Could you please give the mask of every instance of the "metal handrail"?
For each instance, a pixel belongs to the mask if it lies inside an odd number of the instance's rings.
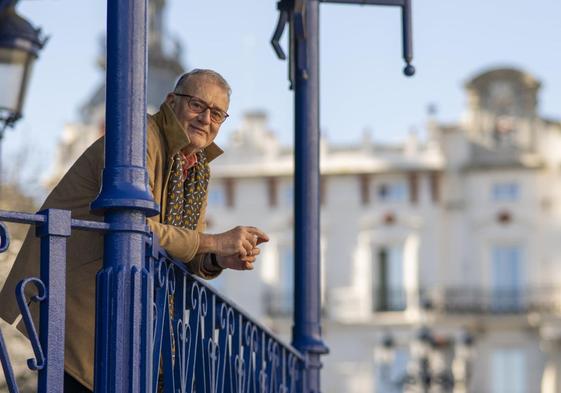
[[[46,218],[43,214],[1,210],[0,208],[0,221],[25,224],[41,224],[46,222]],[[106,231],[110,229],[110,224],[100,221],[93,221],[78,219],[71,219],[71,227],[75,229],[90,231]]]
[[[48,209],[36,214],[19,212],[0,211],[0,253],[7,251],[10,245],[10,238],[8,229],[2,221],[36,225],[36,233],[41,242],[40,269],[39,277],[26,277],[17,284],[15,296],[27,334],[33,349],[34,357],[28,360],[28,368],[38,372],[38,392],[43,393],[47,392],[62,391],[64,371],[64,357],[66,286],[66,242],[71,233],[72,223],[70,211],[54,209]],[[0,330],[0,360],[9,391],[15,393],[19,391],[16,382],[6,343]],[[40,329],[38,333],[29,308],[31,303],[37,303],[39,308]],[[90,226],[82,222],[75,222],[75,226]]]
[[[531,312],[561,313],[561,287],[538,287],[528,286],[520,288],[505,288],[471,287],[448,287],[431,290],[427,289],[421,290],[421,301],[425,308],[438,312],[452,313],[501,314],[519,314]]]
[[[235,303],[191,273],[183,262],[173,259],[159,246],[158,241],[147,238],[147,268],[153,277],[154,309],[156,313],[154,317],[152,376],[153,392],[171,387],[171,391],[192,392],[222,392],[226,391],[301,392],[304,382],[305,357],[294,347],[285,343],[268,328],[254,319]]]
[[[152,298],[153,307],[148,306],[144,328],[149,339],[143,362],[149,363],[151,390],[147,385],[147,391],[157,392],[162,386],[171,385],[174,392],[204,392],[245,391],[250,384],[254,391],[302,392],[304,384],[306,359],[297,349],[281,340],[268,328],[254,319],[238,305],[189,272],[186,264],[170,257],[152,236],[146,236],[146,269],[148,273],[142,289],[144,303],[149,305]],[[45,255],[41,255],[41,276],[27,278],[20,283],[16,296],[35,355],[28,365],[39,373],[38,392],[59,391],[62,385],[64,348],[49,346],[49,342],[64,342],[65,296],[65,254],[60,243],[58,248],[53,248]],[[114,224],[70,218],[70,211],[51,209],[36,214],[0,210],[0,221],[37,225],[42,241],[52,242],[55,237],[65,243],[71,229],[106,231]],[[11,392],[18,391],[5,340],[0,330],[0,358],[5,377]],[[28,307],[30,301],[38,302],[42,309],[40,319],[42,328],[38,334]],[[7,251],[10,242],[7,228],[0,222],[0,252]],[[34,285],[38,295],[26,298],[25,287]],[[49,268],[55,268],[57,274],[47,273]],[[58,305],[56,310],[48,309],[49,304]]]

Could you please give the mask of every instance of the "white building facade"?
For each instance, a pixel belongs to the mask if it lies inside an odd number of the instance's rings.
[[[442,391],[492,393],[560,392],[561,294],[557,284],[561,277],[561,132],[561,123],[538,116],[537,97],[540,85],[532,76],[515,69],[492,69],[466,83],[469,105],[459,124],[444,125],[429,119],[427,140],[421,142],[412,134],[403,144],[392,146],[374,143],[367,135],[357,146],[331,146],[322,141],[321,157],[323,324],[324,339],[332,352],[324,358],[323,391],[329,393],[421,391]],[[293,281],[292,152],[278,144],[263,113],[250,113],[224,149],[226,153],[213,163],[208,212],[209,232],[219,232],[237,225],[257,225],[271,236],[253,273],[226,272],[214,284],[258,318],[265,320],[278,332],[290,337]],[[428,329],[431,335],[430,345],[421,345],[418,335]],[[465,346],[466,337],[473,338],[473,345]]]

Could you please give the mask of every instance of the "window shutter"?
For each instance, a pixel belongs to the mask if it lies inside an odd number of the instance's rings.
[[[370,177],[372,177],[368,174],[360,174],[359,177],[359,183],[361,199],[361,203],[364,207],[370,204],[370,197],[371,199],[370,190]]]

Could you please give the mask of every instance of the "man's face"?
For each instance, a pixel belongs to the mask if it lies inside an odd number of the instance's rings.
[[[186,81],[182,86],[176,88],[175,92],[181,94],[189,95],[190,97],[181,96],[171,93],[166,97],[166,101],[173,111],[188,137],[190,141],[190,145],[187,148],[189,154],[203,149],[212,143],[217,136],[221,123],[216,122],[211,119],[211,109],[206,109],[199,113],[192,110],[189,104],[189,100],[200,100],[213,109],[217,109],[225,112],[228,110],[229,100],[227,93],[222,87],[204,77],[198,76],[193,76]]]

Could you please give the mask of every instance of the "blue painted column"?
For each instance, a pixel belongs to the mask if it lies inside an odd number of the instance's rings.
[[[150,384],[150,370],[149,365],[151,341],[151,313],[152,301],[145,297],[149,280],[148,272],[144,268],[144,242],[146,231],[146,216],[157,214],[159,208],[154,202],[148,187],[148,177],[146,169],[146,44],[147,0],[107,0],[107,73],[105,165],[101,192],[92,204],[92,211],[105,214],[105,220],[111,227],[105,236],[103,269],[97,275],[95,375],[94,388],[96,392],[111,393],[116,392],[123,393],[146,392]]]
[[[36,231],[41,240],[40,265],[40,276],[43,283],[48,288],[45,300],[40,303],[40,340],[46,361],[45,367],[39,371],[38,380],[39,391],[45,392],[62,391],[64,376],[65,311],[66,281],[66,242],[71,233],[71,216],[70,211],[51,209],[39,212],[46,216],[46,223],[37,226]]]
[[[295,137],[295,280],[293,345],[307,356],[307,366],[305,372],[305,393],[320,392],[320,383],[321,355],[328,352],[321,336],[321,303],[320,240],[320,183],[319,150],[320,135],[319,128],[319,0],[307,0],[302,3],[304,9],[297,10],[293,23],[298,27],[291,29],[294,46]]]

